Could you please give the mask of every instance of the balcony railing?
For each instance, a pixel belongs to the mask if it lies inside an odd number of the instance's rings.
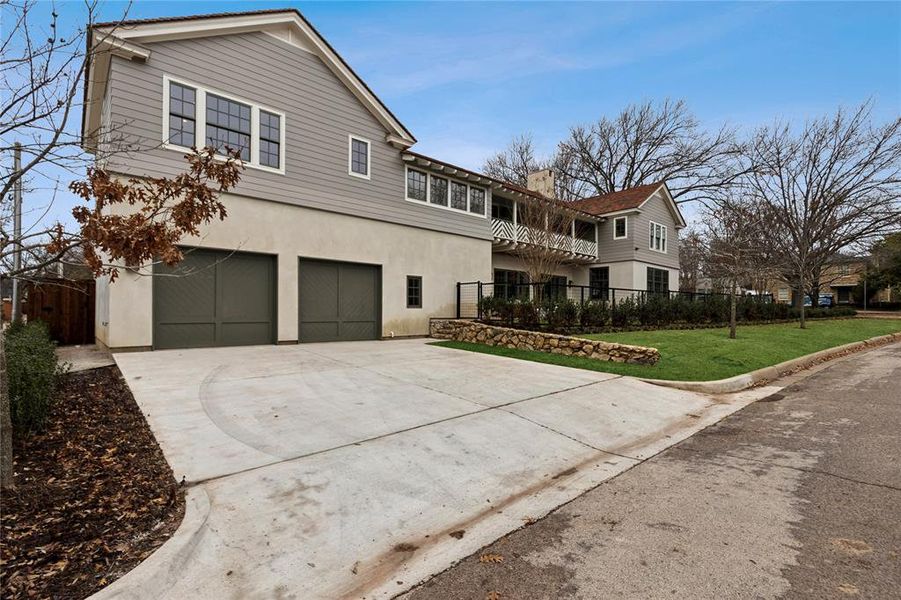
[[[531,240],[542,239],[544,234],[529,235],[529,231],[525,225],[502,219],[492,218],[492,228],[493,236],[497,239],[517,243],[527,243]],[[589,257],[598,258],[596,241],[575,238],[569,235],[558,235],[554,238],[554,247],[563,251]]]

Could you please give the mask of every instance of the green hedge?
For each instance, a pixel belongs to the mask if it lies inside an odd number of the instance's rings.
[[[594,300],[580,303],[569,300],[554,300],[538,303],[527,300],[486,296],[480,302],[480,310],[484,320],[525,328],[540,328],[555,331],[568,331],[579,329],[663,328],[674,325],[698,325],[727,323],[730,316],[729,296],[704,296],[692,298],[683,296],[652,296],[645,298],[625,298],[614,303]],[[736,306],[736,317],[738,322],[762,322],[798,319],[801,311],[789,305],[763,301],[756,297],[746,296],[738,299]],[[805,312],[807,318],[853,316],[857,311],[847,307],[807,308]]]
[[[13,323],[5,333],[5,346],[10,402],[11,419],[14,427],[21,431],[34,431],[43,429],[50,410],[55,390],[63,370],[58,362],[55,350],[55,343],[51,340],[46,323],[35,321],[27,324]]]

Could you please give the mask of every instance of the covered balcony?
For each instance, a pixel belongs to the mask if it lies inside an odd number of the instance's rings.
[[[525,224],[519,222],[519,209],[516,201],[494,195],[492,199],[492,209],[491,224],[494,240],[493,247],[499,251],[513,251],[519,244],[536,243],[533,241],[547,239],[547,232],[530,231]],[[569,261],[588,264],[596,261],[598,257],[597,230],[596,222],[580,218],[574,218],[569,227],[570,233],[553,235],[553,247],[567,254]]]

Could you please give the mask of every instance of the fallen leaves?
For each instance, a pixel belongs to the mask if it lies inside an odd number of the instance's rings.
[[[46,430],[38,434],[14,437],[15,488],[4,494],[1,546],[3,598],[84,598],[127,572],[165,541],[179,525],[184,508],[183,497],[158,446],[118,370],[112,367],[66,375],[59,390]]]
[[[479,563],[499,563],[503,562],[504,558],[501,554],[488,553],[484,553],[479,558]]]
[[[496,591],[489,591],[486,596],[485,600],[501,600],[502,597],[500,592]]]

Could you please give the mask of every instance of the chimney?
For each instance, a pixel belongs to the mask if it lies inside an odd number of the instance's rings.
[[[555,198],[555,175],[553,169],[545,169],[528,174],[527,179],[527,188],[550,198]]]

